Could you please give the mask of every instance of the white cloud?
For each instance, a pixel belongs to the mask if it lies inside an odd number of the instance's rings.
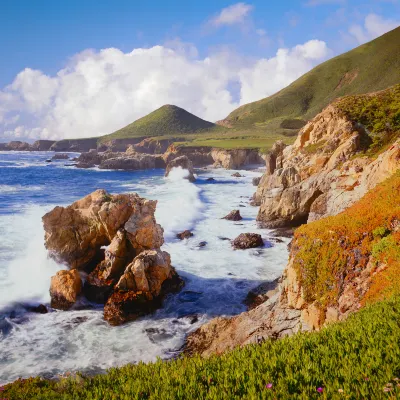
[[[225,25],[229,25],[240,24],[244,22],[252,10],[254,6],[241,2],[227,7],[221,10],[219,14],[210,20],[211,24],[218,27]]]
[[[356,40],[358,44],[362,44],[369,41],[374,39],[393,29],[394,29],[400,25],[400,20],[385,19],[378,15],[372,13],[367,15],[364,21],[364,25],[352,25],[349,29],[349,34]]]
[[[221,51],[204,58],[199,58],[197,50],[193,45],[185,45],[176,40],[174,45],[135,49],[127,54],[113,47],[99,51],[88,50],[75,55],[68,64],[54,76],[49,76],[37,70],[25,69],[16,76],[15,80],[0,93],[0,135],[11,137],[50,138],[54,139],[97,136],[115,131],[165,104],[175,104],[205,119],[213,121],[223,118],[239,105],[265,97],[284,87],[327,57],[328,50],[324,42],[313,40],[290,49],[279,49],[274,57],[253,61],[227,51]],[[16,114],[20,115],[11,126],[12,119]],[[232,82],[235,82],[235,93],[232,92]]]
[[[328,56],[329,52],[325,42],[317,40],[312,40],[302,45],[298,45],[291,49],[279,49],[275,57],[268,59],[261,59],[255,65],[250,68],[244,69],[239,73],[241,84],[241,103],[243,104],[263,98],[276,92],[289,84],[311,69],[317,63],[323,60]]]

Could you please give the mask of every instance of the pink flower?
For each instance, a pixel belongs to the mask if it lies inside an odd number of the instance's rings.
[[[322,393],[324,389],[322,387],[318,387],[317,390],[317,392]]]
[[[268,383],[266,386],[267,389],[271,389],[273,386],[273,384],[272,383]]]
[[[0,391],[4,391],[6,389],[4,387],[0,387]]]

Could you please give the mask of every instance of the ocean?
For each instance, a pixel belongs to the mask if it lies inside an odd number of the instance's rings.
[[[66,166],[70,160],[45,161],[55,153],[43,152],[0,152],[0,385],[16,379],[39,375],[50,378],[66,372],[100,373],[111,367],[142,361],[147,362],[173,357],[179,353],[187,334],[214,317],[235,315],[246,310],[243,301],[249,291],[264,281],[276,279],[282,273],[288,258],[287,246],[289,239],[282,238],[282,243],[271,240],[272,231],[258,228],[256,222],[257,208],[249,206],[249,200],[255,189],[251,179],[262,174],[258,171],[239,171],[244,177],[234,178],[231,171],[220,169],[198,170],[197,181],[193,184],[182,178],[182,171],[176,170],[166,179],[162,170],[133,171],[87,170]],[[135,192],[144,197],[158,200],[156,218],[164,229],[165,244],[162,249],[169,252],[174,266],[185,281],[185,286],[180,293],[167,297],[162,308],[152,314],[121,326],[111,327],[102,318],[102,307],[81,300],[72,311],[51,310],[46,315],[29,312],[29,307],[41,304],[49,305],[49,293],[50,277],[65,267],[48,258],[44,243],[44,234],[41,217],[57,205],[67,205],[99,188],[115,193]],[[265,248],[246,250],[233,250],[229,240],[243,232],[261,233],[265,242]],[[243,217],[243,221],[235,222],[220,219],[234,209],[239,209]],[[194,237],[180,242],[174,235],[186,229],[192,230]],[[204,247],[199,247],[199,242],[207,242]],[[207,181],[212,176],[216,181]]]

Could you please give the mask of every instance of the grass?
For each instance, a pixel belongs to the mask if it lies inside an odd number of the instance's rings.
[[[400,233],[397,224],[400,228],[400,171],[372,190],[359,201],[345,211],[335,216],[322,219],[303,226],[296,230],[292,248],[295,252],[295,265],[304,293],[304,297],[307,302],[315,302],[323,310],[330,305],[336,305],[345,284],[353,279],[361,271],[365,268],[372,255],[374,262],[386,263],[386,269],[377,275],[364,299],[364,303],[376,301],[398,292],[400,288]]]
[[[279,92],[269,97],[243,106],[232,112],[226,119],[235,126],[250,126],[261,123],[268,123],[278,118],[289,119],[297,118],[307,120],[313,117],[334,100],[345,95],[360,94],[385,89],[400,82],[400,27],[370,42],[332,59],[318,66]]]
[[[318,333],[303,333],[276,341],[268,340],[260,345],[252,345],[234,350],[226,354],[205,359],[198,357],[180,359],[172,361],[133,365],[111,369],[104,375],[89,377],[73,376],[56,381],[33,378],[6,385],[0,396],[14,400],[59,400],[85,399],[89,400],[174,399],[313,399],[386,399],[400,397],[399,378],[400,370],[400,297],[395,297],[367,307],[344,322],[328,326]]]
[[[166,136],[182,134],[190,134],[202,132],[213,132],[216,134],[224,128],[204,120],[194,115],[179,107],[171,105],[165,105],[142,118],[111,134],[100,137],[98,142],[103,143],[113,139],[136,138],[142,138],[160,136]]]

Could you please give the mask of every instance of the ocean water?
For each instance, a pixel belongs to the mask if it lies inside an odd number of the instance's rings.
[[[287,238],[280,243],[271,240],[271,231],[258,229],[255,219],[258,208],[249,206],[249,199],[255,190],[250,180],[261,172],[241,171],[242,178],[231,178],[232,171],[220,170],[199,170],[195,185],[183,179],[184,171],[178,169],[168,178],[163,178],[164,170],[134,171],[84,170],[66,166],[68,159],[45,163],[52,153],[0,152],[0,385],[18,378],[40,375],[50,378],[68,371],[81,371],[85,373],[99,373],[110,367],[143,361],[154,361],[157,357],[168,358],[178,354],[186,335],[215,316],[237,314],[246,310],[243,301],[249,290],[263,281],[275,279],[280,275],[287,261]],[[119,327],[110,327],[102,318],[102,307],[82,303],[69,312],[55,310],[43,315],[29,312],[29,306],[49,303],[49,279],[58,270],[64,268],[48,257],[44,245],[44,233],[41,221],[43,215],[57,205],[66,205],[99,188],[103,188],[112,193],[136,192],[145,197],[158,200],[156,218],[164,229],[165,243],[162,249],[171,253],[172,263],[187,283],[179,294],[169,296],[161,309],[150,315]],[[240,251],[233,250],[229,241],[243,232],[257,232],[263,234],[265,248]],[[220,219],[233,209],[240,209],[244,220],[236,222]],[[176,233],[186,229],[192,230],[195,236],[181,242],[175,238]],[[208,242],[205,247],[197,246],[202,241]],[[207,182],[208,177],[215,177],[215,182]]]

